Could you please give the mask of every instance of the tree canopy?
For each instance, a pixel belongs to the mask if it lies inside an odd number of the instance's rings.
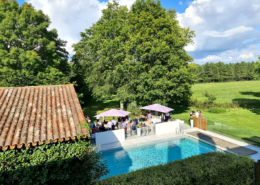
[[[176,11],[171,9],[167,10],[161,6],[160,1],[146,0],[137,0],[132,6],[129,11],[126,6],[121,6],[116,2],[108,3],[107,7],[103,12],[102,17],[92,27],[81,33],[81,38],[80,42],[74,45],[75,54],[72,61],[80,70],[84,70],[85,74],[85,81],[92,90],[94,96],[101,99],[105,98],[109,98],[114,95],[124,101],[140,99],[146,102],[160,101],[164,100],[179,103],[187,102],[191,95],[191,86],[194,82],[194,66],[189,63],[193,60],[183,48],[192,42],[192,38],[196,35],[188,28],[181,28],[176,18]]]
[[[20,8],[16,0],[2,0],[0,3],[0,86],[23,86],[38,85],[61,84],[69,83],[71,72],[71,68],[68,62],[68,52],[65,50],[66,42],[58,38],[58,34],[55,29],[47,30],[51,22],[47,15],[43,14],[41,10],[36,11],[32,5],[28,3],[24,3]]]

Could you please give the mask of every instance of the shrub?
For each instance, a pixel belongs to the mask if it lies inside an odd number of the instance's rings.
[[[217,113],[218,114],[226,112],[226,109],[224,108],[218,107],[214,107],[210,109],[209,112],[213,113]]]
[[[100,157],[100,154],[95,151],[95,148],[91,148],[91,145],[88,139],[82,140],[73,140],[60,143],[61,142],[40,145],[42,146],[29,147],[20,149],[9,150],[0,152],[0,184],[30,185],[45,184],[71,184],[75,185],[80,184],[88,184],[98,179],[107,173],[106,165],[105,164]]]
[[[215,95],[210,93],[206,91],[204,95],[206,98],[206,102],[207,104],[211,104],[216,100],[216,96]]]
[[[116,176],[104,179],[96,182],[97,185],[100,184],[104,185],[105,184],[143,184],[141,185],[150,184],[176,184],[180,185],[189,184],[201,185],[232,184],[251,184],[254,179],[254,161],[246,156],[237,156],[229,153],[212,152],[208,153],[190,157],[182,160],[174,161],[168,163],[164,165],[155,166]]]
[[[130,103],[127,108],[127,111],[130,112],[131,112],[128,116],[132,119],[130,120],[134,120],[135,116],[139,116],[141,113],[140,105],[139,107],[135,101],[131,103]]]

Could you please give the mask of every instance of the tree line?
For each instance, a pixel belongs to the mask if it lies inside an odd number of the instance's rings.
[[[238,81],[242,81],[257,80],[259,77],[259,73],[256,72],[258,62],[247,62],[241,61],[243,62],[231,63],[225,63],[221,62],[215,63],[209,62],[202,65],[196,64],[196,69],[195,73],[196,77],[196,81],[197,83],[210,82],[219,82]]]

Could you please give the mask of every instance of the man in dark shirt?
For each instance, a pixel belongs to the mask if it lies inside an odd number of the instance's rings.
[[[138,122],[138,117],[136,116],[134,120],[134,121],[137,126]]]

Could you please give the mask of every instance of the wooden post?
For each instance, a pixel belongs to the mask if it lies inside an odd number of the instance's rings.
[[[260,160],[257,160],[259,161],[255,163],[255,177],[256,183],[259,183],[260,181]]]

